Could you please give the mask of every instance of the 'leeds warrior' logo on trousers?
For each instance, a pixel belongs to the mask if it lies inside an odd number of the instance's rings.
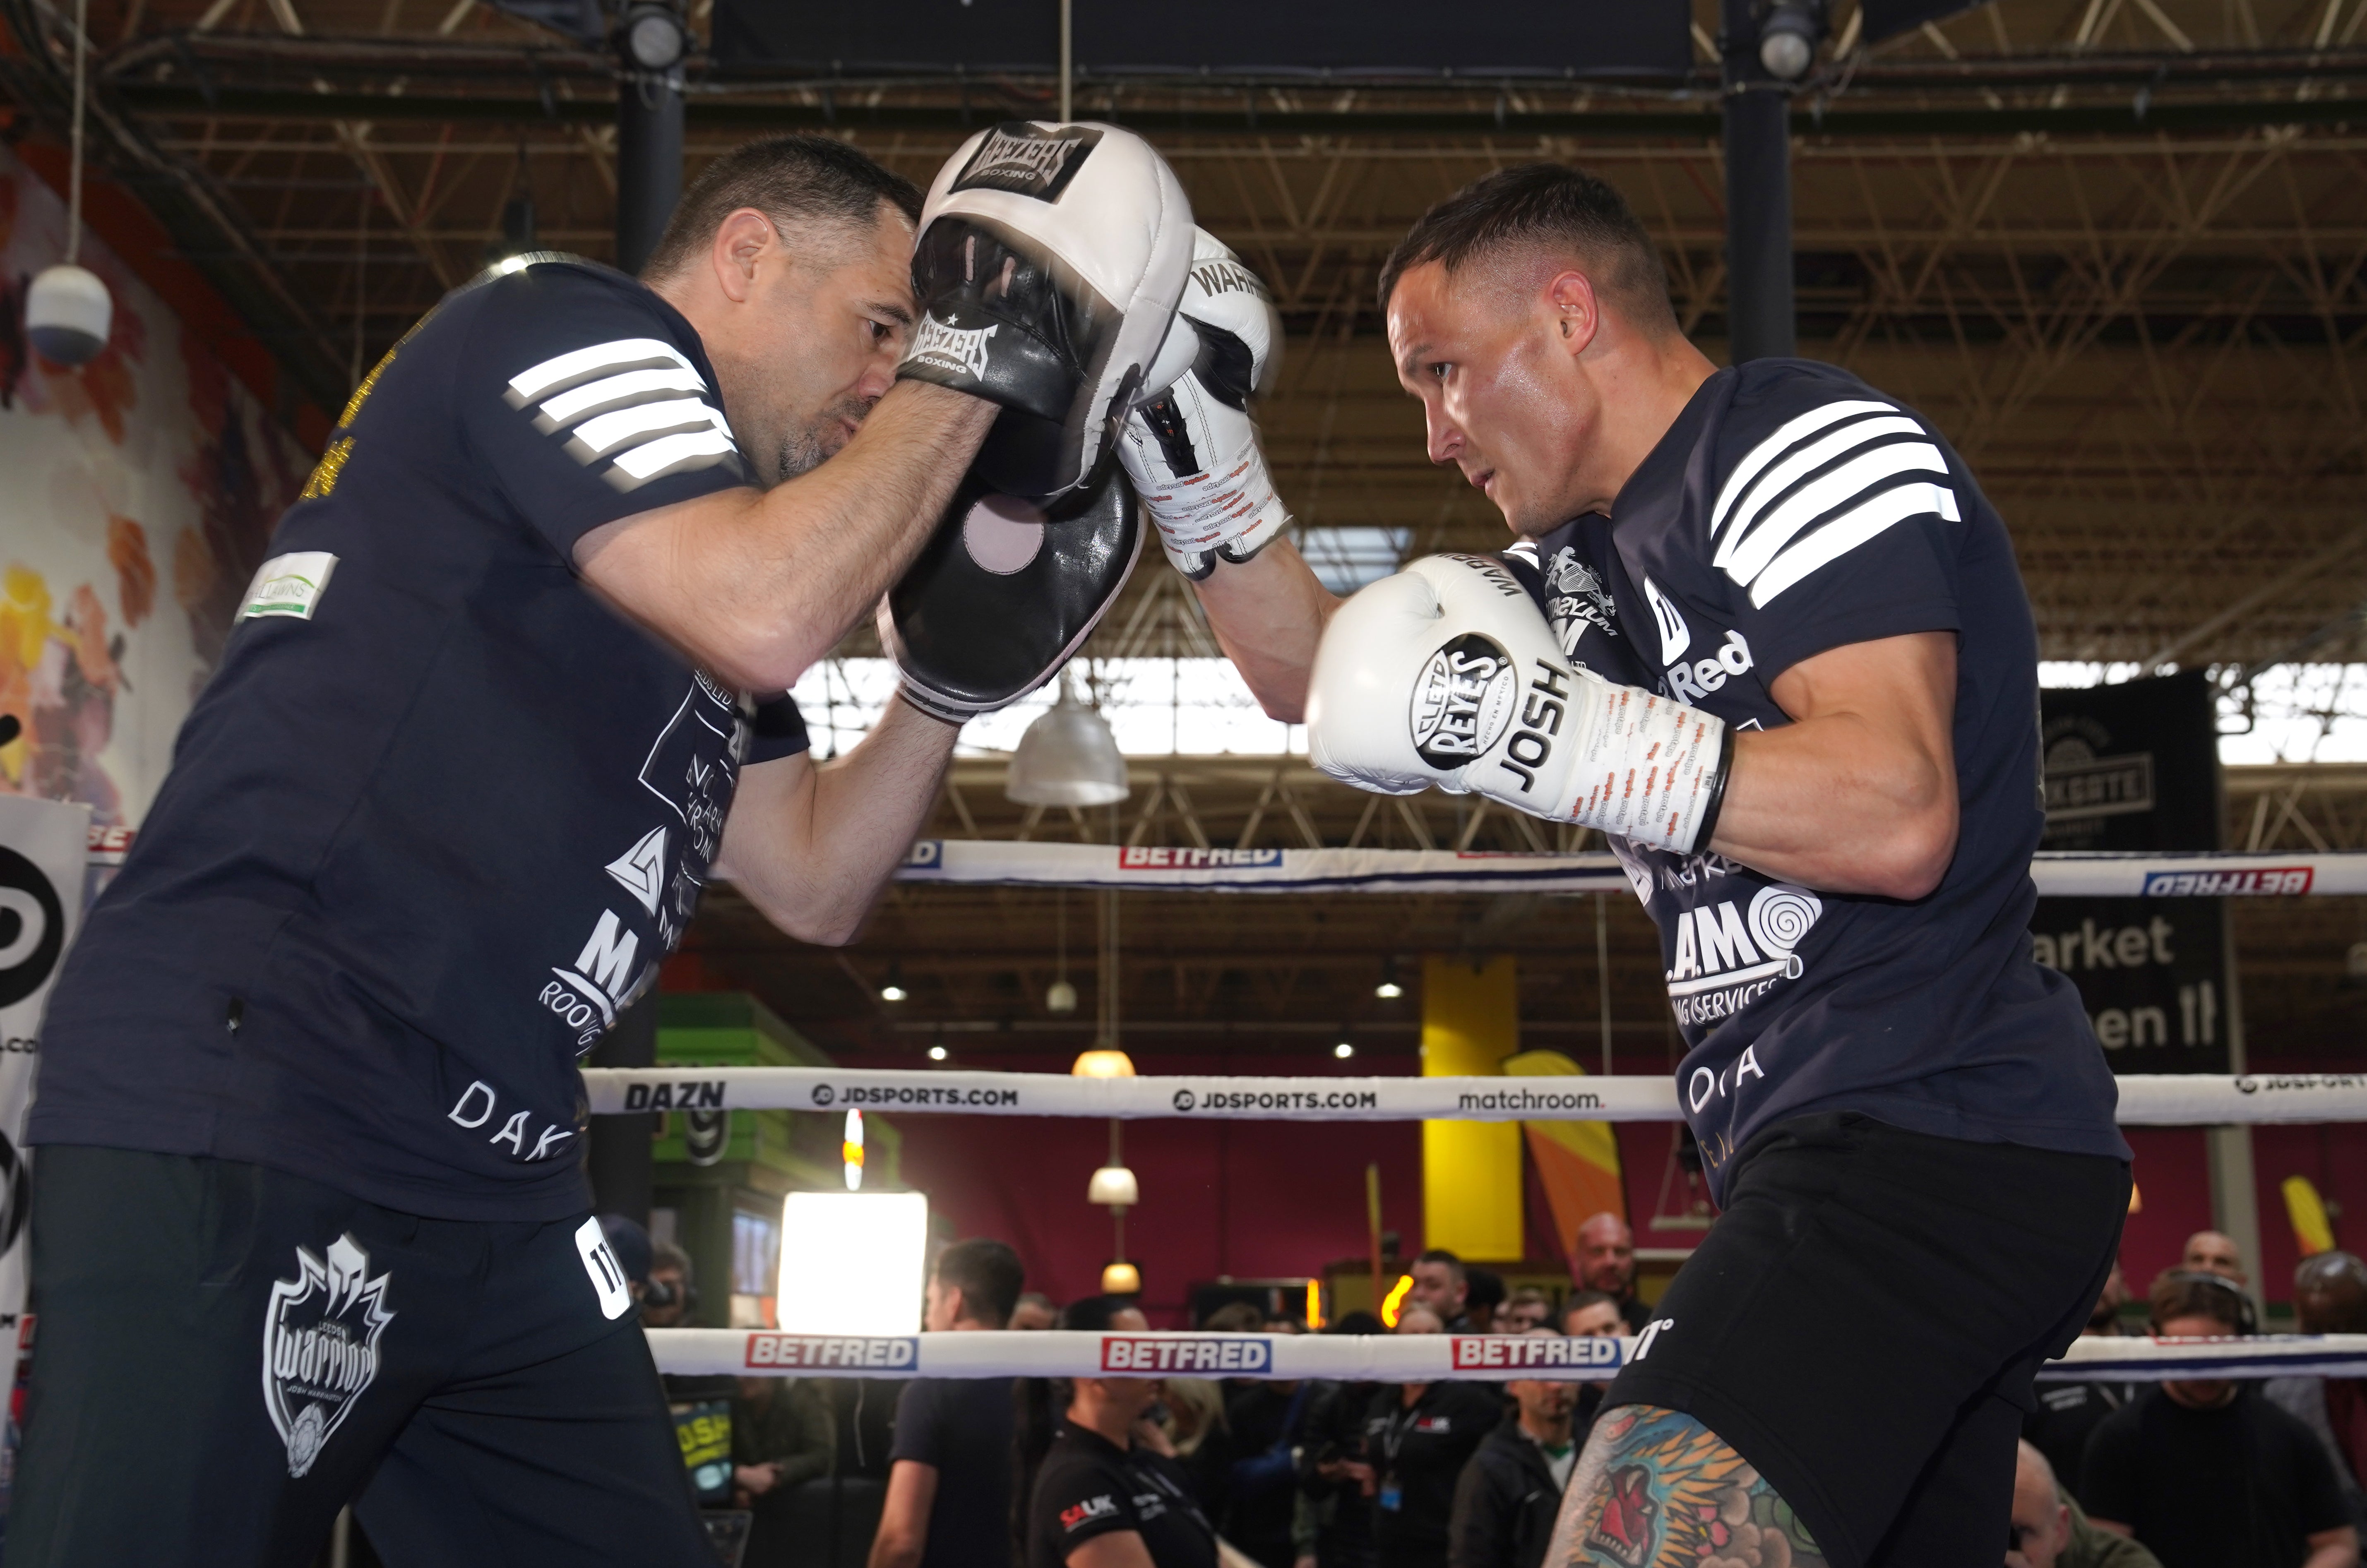
[[[372,1383],[379,1367],[379,1341],[395,1314],[383,1304],[389,1275],[369,1276],[368,1255],[347,1233],[328,1247],[325,1259],[299,1246],[297,1279],[275,1281],[263,1333],[263,1384],[267,1414],[288,1447],[290,1477],[303,1477],[361,1393]]]

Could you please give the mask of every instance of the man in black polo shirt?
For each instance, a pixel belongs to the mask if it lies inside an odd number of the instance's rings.
[[[2031,960],[2029,860],[2040,835],[2035,629],[2003,522],[1930,423],[1841,369],[1805,360],[1763,360],[1719,370],[1679,330],[1653,243],[1614,189],[1580,171],[1542,164],[1488,175],[1424,215],[1382,269],[1380,295],[1401,385],[1423,404],[1431,460],[1456,464],[1519,537],[1501,556],[1434,556],[1338,603],[1285,543],[1219,559],[1196,590],[1217,634],[1271,716],[1308,725],[1310,761],[1381,794],[1439,787],[1603,832],[1661,935],[1667,994],[1687,1046],[1676,1085],[1722,1216],[1646,1322],[1568,1490],[1556,1558],[1625,1568],[1746,1552],[1720,1530],[1796,1562],[1952,1568],[1994,1563],[2007,1526],[2018,1428],[2038,1362],[2070,1340],[2096,1300],[2125,1211],[2129,1179],[2112,1079],[2070,983]]]
[[[976,283],[913,261],[917,191],[836,141],[783,137],[717,159],[686,194],[641,281],[572,258],[522,257],[445,300],[357,388],[301,498],[283,520],[128,863],[90,917],[51,999],[31,1140],[40,1145],[32,1301],[42,1325],[7,1544],[10,1564],[308,1564],[347,1500],[391,1564],[711,1564],[626,1282],[585,1201],[580,1056],[653,981],[715,874],[800,940],[847,941],[934,801],[956,730],[900,702],[845,759],[816,767],[786,689],[874,606],[933,531],[997,410],[959,385],[895,384],[909,328]],[[1007,223],[997,276],[1047,281],[985,303],[1011,346],[1062,308],[1085,242],[1036,236],[1025,211]],[[1026,389],[1040,402],[1087,389],[1064,361],[1038,357]],[[1101,144],[1075,132],[1040,138],[1073,164]]]
[[[868,1561],[869,1568],[1009,1568],[1012,1506],[1013,1380],[1009,1378],[913,1379],[899,1396],[886,1496]],[[1024,1283],[1024,1266],[1008,1244],[979,1236],[953,1244],[941,1252],[926,1288],[924,1326],[930,1332],[1004,1331]]]

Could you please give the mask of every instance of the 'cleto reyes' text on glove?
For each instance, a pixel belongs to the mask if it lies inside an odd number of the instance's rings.
[[[1709,842],[1733,755],[1731,733],[1722,719],[1638,688],[1614,684],[1569,663],[1546,618],[1511,571],[1489,557],[1446,555],[1426,558],[1358,592],[1338,610],[1322,638],[1313,671],[1307,716],[1311,762],[1331,776],[1379,794],[1415,794],[1433,784],[1457,793],[1473,792],[1536,817],[1577,822],[1651,847],[1689,852]]]
[[[1155,524],[1171,562],[1190,581],[1205,580],[1219,559],[1246,562],[1282,531],[1290,519],[1274,486],[1248,406],[1250,398],[1271,386],[1279,364],[1280,316],[1264,284],[1216,238],[1195,229],[1193,265],[1174,323],[1146,380],[1147,391],[1122,428],[1118,454]]]
[[[1188,200],[1169,165],[1140,137],[1110,125],[1010,121],[971,137],[941,169],[925,199],[912,264],[913,288],[923,311],[898,374],[979,396],[1003,407],[971,470],[1000,491],[1048,497],[1084,483],[1114,438],[1169,327],[1190,265],[1194,231]]]

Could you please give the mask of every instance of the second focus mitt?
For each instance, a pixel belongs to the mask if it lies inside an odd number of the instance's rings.
[[[1044,502],[1000,492],[975,472],[964,480],[933,537],[878,608],[878,635],[900,675],[904,698],[932,716],[955,723],[1007,706],[1051,681],[1114,603],[1138,558],[1143,536],[1134,493],[1117,465],[1109,464],[1099,482]]]

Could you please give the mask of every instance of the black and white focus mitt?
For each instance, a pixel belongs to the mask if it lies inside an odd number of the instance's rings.
[[[1249,408],[1250,399],[1271,387],[1278,368],[1282,334],[1278,312],[1264,284],[1221,242],[1195,228],[1193,264],[1174,322],[1147,379],[1148,389],[1121,431],[1118,453],[1151,515],[1170,560],[1188,580],[1202,581],[1214,570],[1218,559],[1246,562],[1281,532],[1290,520],[1272,480]]]
[[[1122,472],[1111,463],[1096,483],[1043,502],[999,491],[974,470],[962,483],[931,540],[878,606],[877,624],[881,643],[897,667],[904,699],[934,716],[954,724],[1008,706],[1052,680],[1116,600],[1138,558],[1143,536],[1133,491]]]
[[[1172,169],[1141,137],[1107,124],[1010,121],[973,136],[940,171],[925,199],[912,264],[913,288],[923,313],[898,374],[979,396],[1004,409],[976,457],[974,471],[1005,493],[1051,496],[1078,486],[1090,478],[1136,398],[1174,314],[1192,260],[1194,230],[1189,203]]]

